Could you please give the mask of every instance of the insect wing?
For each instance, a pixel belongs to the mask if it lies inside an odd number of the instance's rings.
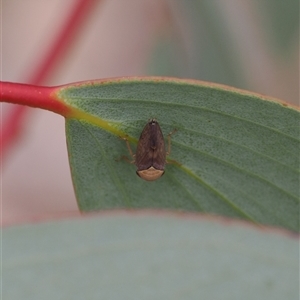
[[[151,133],[151,128],[149,124],[150,123],[147,123],[142,132],[139,139],[136,151],[135,161],[136,167],[137,165],[138,170],[143,170],[147,169],[152,166],[153,156],[153,154],[151,150],[150,152],[151,146],[151,141],[149,137],[150,137]]]
[[[153,160],[152,164],[154,168],[160,170],[164,170],[166,159],[166,153],[164,139],[161,129],[158,123],[157,122],[153,129],[152,142],[154,146],[153,153]]]
[[[164,140],[160,127],[156,121],[150,120],[144,128],[141,134],[138,144],[136,152],[136,156],[135,160],[138,170],[144,170],[149,168],[152,166],[156,169],[163,170],[165,165],[166,155]]]

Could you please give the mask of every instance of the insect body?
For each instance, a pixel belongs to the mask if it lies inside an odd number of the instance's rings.
[[[175,130],[168,135],[168,152],[165,148],[164,138],[160,127],[158,123],[155,119],[151,119],[147,123],[142,132],[139,139],[135,155],[133,154],[129,144],[127,140],[126,141],[128,149],[130,153],[134,159],[134,162],[137,168],[136,174],[143,179],[149,181],[153,181],[159,178],[164,174],[164,170],[166,162],[166,156],[170,154],[170,141],[171,135],[177,130]]]

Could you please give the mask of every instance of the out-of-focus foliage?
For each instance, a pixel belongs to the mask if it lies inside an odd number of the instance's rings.
[[[256,0],[228,0],[224,1],[208,0],[182,1],[170,1],[170,27],[158,37],[158,42],[149,65],[149,72],[156,75],[173,76],[193,78],[225,84],[277,97],[292,103],[298,104],[299,60],[299,0],[284,1],[280,0],[266,0],[262,1]]]

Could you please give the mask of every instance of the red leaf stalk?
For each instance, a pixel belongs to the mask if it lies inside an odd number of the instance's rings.
[[[100,2],[95,0],[78,0],[76,4],[74,4],[73,9],[70,13],[60,31],[40,64],[37,69],[29,80],[30,83],[38,85],[38,84],[42,84],[54,69],[57,62],[61,59],[63,54],[67,52],[68,47],[71,45],[70,41],[74,38],[79,31],[78,28],[80,28],[92,11],[93,5]],[[9,147],[18,135],[21,130],[24,118],[28,108],[24,106],[15,106],[7,118],[5,124],[1,124],[2,136],[0,142],[1,155],[5,155]],[[18,97],[21,102],[25,100],[25,97]],[[29,104],[29,100],[28,97],[26,105],[34,106]],[[34,99],[33,99],[31,104],[37,104]],[[18,92],[15,88],[14,93]],[[12,100],[11,103],[17,103]],[[23,89],[19,89],[20,92]],[[5,99],[9,101],[9,98]]]

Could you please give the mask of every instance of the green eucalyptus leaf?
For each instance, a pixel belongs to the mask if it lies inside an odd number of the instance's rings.
[[[2,292],[3,299],[8,300],[28,299],[32,300],[63,299],[137,299],[141,300],[152,299],[212,299],[216,300],[249,299],[279,300],[286,299],[297,299],[299,295],[299,241],[294,237],[270,230],[260,230],[239,224],[220,222],[210,219],[199,219],[194,216],[189,218],[184,216],[160,215],[110,214],[92,218],[58,221],[35,225],[17,226],[3,229]]]
[[[57,96],[74,109],[74,114],[66,119],[67,142],[72,175],[79,206],[82,211],[87,211],[112,208],[161,208],[191,210],[245,219],[258,223],[279,226],[298,231],[299,227],[299,126],[300,116],[299,111],[258,95],[225,87],[195,81],[153,78],[145,79],[132,78],[78,84],[61,88]],[[120,157],[129,155],[125,141],[119,138],[127,135],[134,150],[140,134],[149,118],[157,118],[165,136],[174,129],[178,130],[172,137],[172,150],[170,159],[179,162],[167,164],[164,176],[155,182],[145,182],[135,174],[136,167]]]

